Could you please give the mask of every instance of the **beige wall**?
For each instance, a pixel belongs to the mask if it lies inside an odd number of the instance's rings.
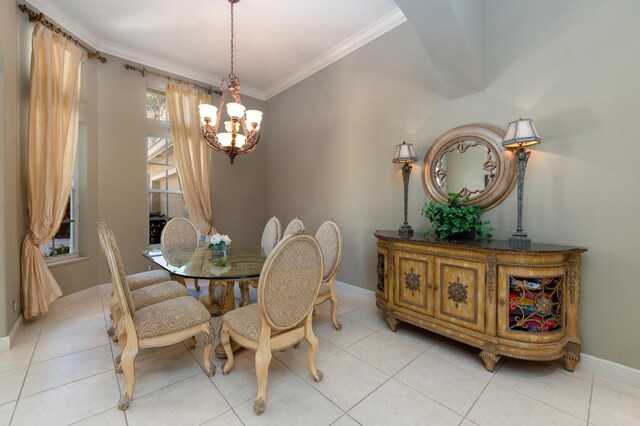
[[[487,87],[483,92],[452,100],[443,97],[434,67],[409,24],[404,24],[268,101],[265,121],[268,125],[268,209],[286,221],[299,215],[312,232],[327,216],[335,218],[345,233],[345,255],[338,279],[373,291],[375,284],[375,239],[372,234],[377,229],[397,229],[402,221],[402,183],[399,167],[391,162],[395,145],[405,140],[414,144],[421,158],[439,135],[456,126],[480,121],[504,128],[508,122],[521,116],[534,118],[544,142],[534,148],[527,171],[524,224],[534,241],[590,247],[584,258],[580,325],[586,353],[640,369],[640,341],[635,319],[640,292],[636,237],[640,232],[638,217],[640,199],[631,190],[640,179],[637,163],[640,148],[634,124],[640,114],[640,52],[631,41],[640,39],[640,3],[634,0],[601,1],[514,1],[486,0],[485,72]],[[501,205],[487,213],[499,239],[507,238],[515,228],[515,190]],[[409,222],[420,232],[428,224],[420,215],[421,206],[427,199],[421,183],[421,162],[417,163],[410,183]]]
[[[18,11],[14,2],[4,0],[0,5],[0,172],[0,239],[0,337],[8,334],[19,314],[14,312],[12,305],[15,300],[18,304],[18,312],[20,308],[20,276],[19,259],[24,230],[23,212],[25,207],[22,199],[20,179],[19,106],[19,89],[20,85],[18,53],[19,49]]]

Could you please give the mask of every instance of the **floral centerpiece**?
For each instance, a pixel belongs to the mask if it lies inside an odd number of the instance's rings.
[[[223,274],[227,272],[231,269],[231,265],[227,259],[225,258],[218,258],[210,261],[211,265],[212,265],[210,271],[216,276],[222,275]]]
[[[220,255],[227,256],[227,247],[231,245],[231,240],[227,235],[223,235],[216,233],[215,235],[211,236],[210,241],[208,248],[213,249],[215,255]]]

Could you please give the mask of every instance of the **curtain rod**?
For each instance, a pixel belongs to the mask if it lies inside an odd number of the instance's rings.
[[[209,86],[205,86],[185,81],[172,77],[158,73],[148,70],[145,67],[139,68],[125,63],[124,68],[131,71],[138,72],[144,77],[147,73],[148,74],[154,75],[165,79],[169,81],[173,81],[182,84],[191,86],[199,89],[205,92],[210,95],[210,94],[214,93],[218,95],[222,95],[222,93],[219,89]]]
[[[73,42],[78,46],[87,51],[89,59],[96,59],[105,64],[108,60],[98,52],[94,50],[69,34],[49,20],[43,13],[39,13],[29,8],[24,4],[18,5],[19,10],[28,16],[30,22],[38,22],[50,30],[62,36],[68,40]]]

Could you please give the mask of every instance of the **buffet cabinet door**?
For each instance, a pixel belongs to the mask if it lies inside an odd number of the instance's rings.
[[[565,304],[567,289],[567,271],[565,266],[551,267],[521,267],[499,265],[498,270],[498,310],[497,314],[498,324],[497,335],[501,337],[519,341],[544,343],[548,343],[561,340],[565,337],[566,321],[566,308]]]
[[[435,317],[444,321],[483,333],[485,332],[485,286],[486,264],[477,262],[441,257],[437,257],[435,263],[435,280],[436,284],[435,305]]]
[[[399,250],[395,252],[394,275],[394,305],[401,307],[426,315],[433,316],[433,273],[434,257],[420,253],[407,252]]]

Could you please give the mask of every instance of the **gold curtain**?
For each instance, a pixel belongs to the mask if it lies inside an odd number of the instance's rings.
[[[73,43],[47,29],[38,23],[33,30],[29,94],[27,156],[29,230],[22,247],[21,264],[23,315],[27,319],[47,313],[50,304],[63,293],[49,270],[39,245],[51,240],[57,232],[64,217],[72,182],[77,145],[79,98],[79,74],[82,50]]]
[[[202,139],[201,128],[198,105],[202,103],[211,104],[210,96],[195,90],[185,88],[168,83],[166,87],[166,92],[174,151],[179,179],[188,213],[191,220],[202,235],[207,235],[216,230],[212,227],[212,214],[210,188],[211,170],[211,152]]]

